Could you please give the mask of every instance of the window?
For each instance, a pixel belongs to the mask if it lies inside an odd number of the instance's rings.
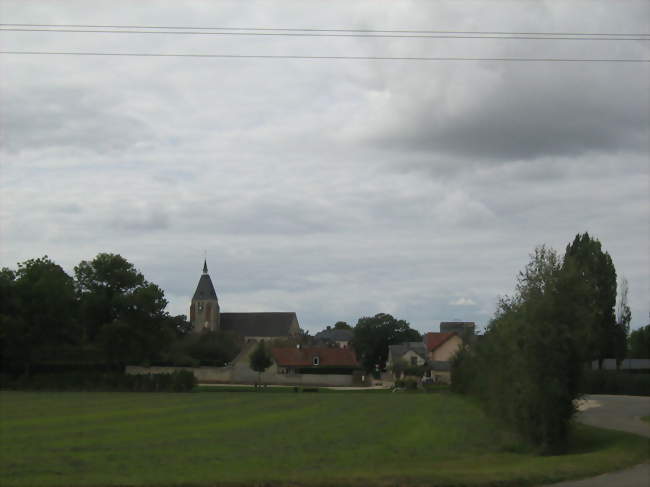
[[[203,304],[204,303],[200,302],[198,304],[198,310],[199,312],[203,311]]]
[[[318,356],[314,356],[313,359],[313,364],[314,366],[318,366],[320,362],[320,361]]]
[[[417,366],[417,358],[416,356],[412,356],[410,360],[411,360],[411,366]]]

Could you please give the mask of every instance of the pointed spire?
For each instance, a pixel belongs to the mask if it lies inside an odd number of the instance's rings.
[[[203,273],[204,274],[208,274],[207,261],[208,260],[204,260]]]

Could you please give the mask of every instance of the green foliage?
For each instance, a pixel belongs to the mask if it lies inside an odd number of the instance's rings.
[[[161,360],[176,337],[187,333],[187,323],[184,316],[173,317],[164,312],[167,302],[161,289],[154,284],[147,282],[131,263],[119,255],[103,253],[90,262],[82,261],[75,269],[76,282],[60,267],[46,257],[19,263],[16,271],[4,268],[0,272],[0,345],[3,367],[14,369],[21,366],[27,373],[34,364],[58,363],[67,360],[71,363],[94,363],[97,356],[104,358],[105,362],[117,368],[126,363],[147,364]]]
[[[650,373],[634,373],[612,370],[586,370],[583,374],[580,390],[585,394],[602,394],[625,395],[635,395],[650,396]]]
[[[249,362],[251,369],[259,373],[260,383],[261,381],[261,374],[272,365],[273,361],[269,351],[266,347],[264,341],[260,341],[257,345],[254,350],[250,356]]]
[[[414,391],[418,389],[418,380],[413,377],[405,377],[407,378],[397,380],[395,383],[395,387],[404,389],[408,391]]]
[[[567,246],[563,265],[577,273],[582,285],[587,288],[587,292],[581,294],[581,300],[578,304],[593,311],[593,315],[588,326],[583,329],[580,340],[583,344],[585,353],[588,358],[598,360],[600,365],[606,357],[619,357],[625,352],[619,348],[624,344],[620,338],[625,334],[623,329],[616,323],[615,308],[617,291],[616,280],[616,272],[611,257],[607,252],[603,252],[601,242],[585,233],[576,235],[574,241]]]
[[[519,275],[515,295],[501,299],[495,316],[489,325],[486,334],[469,349],[460,351],[452,361],[452,385],[454,391],[473,394],[480,398],[491,413],[510,425],[521,437],[544,453],[564,452],[568,445],[570,421],[575,411],[573,401],[578,395],[582,359],[578,338],[590,323],[591,313],[583,304],[590,302],[583,293],[588,293],[588,288],[581,285],[581,276],[569,265],[562,267],[556,252],[543,246],[536,248],[530,262]]]
[[[2,293],[2,307],[0,311],[0,341],[3,363],[22,364],[27,372],[33,363],[46,359],[58,348],[78,341],[75,292],[73,279],[59,266],[45,256],[43,258],[31,259],[19,264],[16,273],[6,268],[0,272],[0,286]]]
[[[351,344],[356,351],[366,371],[373,371],[377,367],[384,369],[388,356],[388,349],[389,345],[412,341],[421,341],[420,333],[410,327],[409,323],[403,320],[398,320],[389,314],[380,313],[372,317],[363,317],[359,319],[354,329],[354,336]]]
[[[334,324],[334,329],[352,330],[354,328],[347,323],[348,322],[341,321],[339,321]]]
[[[174,365],[186,365],[182,362],[189,356],[197,365],[210,366],[222,366],[231,362],[237,355],[241,349],[242,345],[242,339],[233,333],[221,331],[210,331],[197,334],[191,334],[178,341],[172,346],[171,353],[171,360]]]
[[[635,330],[630,334],[629,341],[629,349],[630,347],[629,356],[632,358],[645,358],[650,359],[650,325]]]

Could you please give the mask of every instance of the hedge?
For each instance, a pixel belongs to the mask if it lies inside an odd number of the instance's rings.
[[[635,395],[650,396],[650,373],[633,373],[611,370],[584,370],[580,389],[583,394],[606,394]]]
[[[28,376],[11,376],[6,374],[0,375],[0,389],[19,390],[89,391],[162,392],[188,392],[193,390],[197,383],[193,374],[189,371],[183,370],[170,373],[131,375],[108,372],[100,373],[93,371],[87,372],[39,374]]]

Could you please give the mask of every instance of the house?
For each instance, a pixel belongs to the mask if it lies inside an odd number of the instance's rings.
[[[455,354],[463,345],[463,341],[459,335],[455,332],[447,332],[433,333],[424,334],[423,341],[427,351],[427,356],[429,368],[426,377],[431,379],[435,382],[451,383],[451,360]]]
[[[360,370],[361,368],[353,348],[321,347],[283,347],[281,348],[272,348],[271,353],[279,374],[324,374],[351,375]]]
[[[321,331],[314,336],[314,339],[317,344],[321,346],[334,346],[340,348],[348,348],[353,336],[353,331],[349,329],[337,329],[328,327],[328,329]]]
[[[190,310],[190,321],[193,326],[193,331],[199,333],[206,331],[215,331],[219,330],[232,332],[244,338],[246,342],[265,340],[285,339],[297,336],[300,331],[298,320],[295,312],[246,312],[224,313],[220,311],[218,298],[207,268],[207,261],[204,261],[203,271],[191,301]]]
[[[389,345],[388,358],[386,365],[387,369],[392,369],[394,365],[400,362],[407,367],[415,367],[425,365],[427,361],[427,353],[426,348],[423,342],[406,342],[401,344]]]
[[[423,341],[427,351],[427,356],[428,360],[433,362],[440,361],[449,361],[453,356],[462,346],[463,342],[460,336],[454,332],[446,332],[434,333],[432,332],[424,334]]]

